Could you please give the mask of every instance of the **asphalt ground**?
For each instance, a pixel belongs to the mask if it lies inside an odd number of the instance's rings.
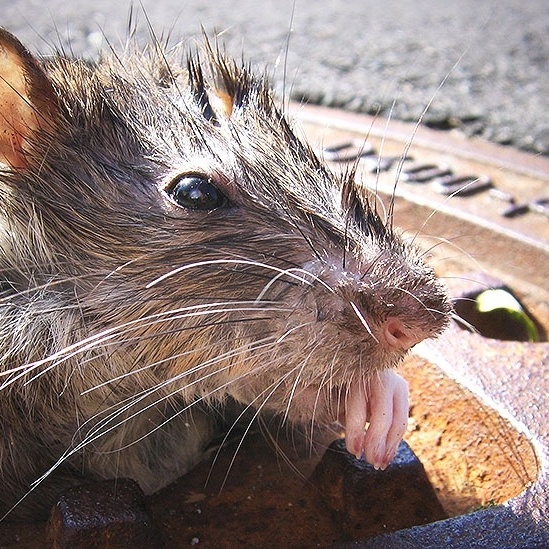
[[[137,24],[136,38],[145,44],[150,38],[147,18],[158,36],[170,35],[170,41],[189,40],[192,46],[204,30],[210,35],[217,33],[230,52],[268,70],[277,91],[298,100],[389,116],[406,121],[416,121],[428,107],[422,122],[429,126],[455,130],[536,153],[549,155],[549,7],[547,0],[459,0],[450,3],[437,0],[355,0],[351,1],[277,0],[203,1],[145,0],[138,2],[43,0],[0,0],[0,24],[16,34],[32,51],[47,54],[61,46],[79,56],[94,58],[105,43],[123,44],[129,33],[130,11]]]

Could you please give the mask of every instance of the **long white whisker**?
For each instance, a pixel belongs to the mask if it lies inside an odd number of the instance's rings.
[[[0,373],[1,378],[17,372],[21,373],[5,381],[0,387],[0,391],[8,385],[27,375],[31,371],[51,362],[50,366],[25,382],[29,383],[46,372],[77,355],[93,349],[108,342],[133,329],[147,327],[164,322],[200,316],[206,316],[231,312],[255,311],[270,312],[291,312],[292,309],[276,307],[271,308],[265,307],[258,309],[256,301],[246,302],[257,306],[253,307],[242,307],[242,302],[233,302],[205,304],[169,310],[126,322],[83,339],[67,347],[40,360],[22,365]],[[232,305],[236,306],[232,308],[214,308],[220,306]]]
[[[334,366],[340,347],[340,345],[334,354],[332,360],[330,364],[330,368],[325,371],[321,380],[318,387],[313,406],[313,411],[311,415],[311,423],[310,446],[310,450],[312,451],[313,440],[313,436],[315,424],[315,420],[320,398],[323,389],[328,383],[328,392],[331,393],[331,389],[330,385],[332,384],[334,377]]]
[[[206,367],[222,361],[228,358],[232,358],[239,355],[243,351],[266,349],[277,345],[290,333],[308,324],[304,324],[291,329],[274,341],[270,338],[265,338],[254,343],[254,347],[243,346],[230,352],[217,356],[209,361],[204,362],[180,375],[172,378],[150,390],[131,397],[133,399],[127,409],[135,405],[135,396],[140,396],[142,393],[144,399],[166,385],[179,381],[188,374],[194,373]],[[192,405],[206,399],[217,392],[242,379],[250,374],[245,372],[226,383],[216,388],[209,393],[193,401]],[[170,398],[179,392],[178,389],[156,401],[152,404],[140,410],[133,415],[123,420],[125,422],[134,417],[163,400]],[[209,377],[231,368],[234,365],[230,364],[187,385],[186,388],[201,382]],[[142,437],[132,442],[134,443],[138,442],[170,421],[170,419],[168,419]],[[245,360],[256,360],[265,353],[255,353],[254,356]],[[120,415],[117,410],[116,415]],[[187,407],[182,411],[186,411]]]
[[[401,287],[395,286],[393,286],[388,288],[393,289],[394,289],[399,291],[409,296],[422,306],[424,310],[428,312],[433,313],[443,314],[443,312],[436,309],[430,308],[425,305],[420,298],[416,296],[411,292]]]
[[[362,313],[358,308],[355,303],[351,302],[349,302],[353,310],[361,323],[366,329],[367,331],[376,342],[379,343],[379,340],[376,338],[367,322]]]
[[[205,368],[239,355],[244,350],[250,349],[250,347],[245,346],[217,356],[207,361],[205,361],[182,373],[139,393],[130,397],[124,401],[117,403],[117,405],[127,402],[127,404],[121,408],[115,408],[115,411],[104,418],[94,426],[90,433],[100,431],[104,426],[108,424],[141,401],[169,385],[179,381],[192,374],[194,374]],[[101,436],[111,431],[149,409],[155,406],[160,402],[168,399],[180,392],[180,388],[164,395],[154,402],[140,409],[133,414],[122,421],[113,425],[106,431],[102,431],[90,440],[86,440],[85,444],[92,442]],[[191,387],[226,370],[231,368],[234,364],[229,364],[221,368],[187,384],[185,388]],[[258,342],[251,349],[255,351],[264,347],[272,347],[276,342],[271,338],[266,338]],[[240,378],[239,376],[226,384],[215,389],[212,393],[224,388]],[[208,395],[192,402],[191,406],[211,395],[209,392]],[[163,423],[146,434],[150,434],[160,428],[165,423]],[[92,417],[87,421],[93,421]],[[137,439],[134,443],[138,441],[142,439]]]
[[[196,366],[153,387],[118,403],[114,411],[94,425],[83,440],[71,450],[63,455],[58,461],[44,476],[36,481],[40,482],[64,461],[69,457],[91,443],[147,410],[172,397],[178,393],[179,389],[165,395],[150,404],[104,430],[104,427],[140,402],[164,387],[182,379],[187,376],[207,367],[238,355],[245,350],[258,350],[262,348],[269,348],[278,344],[283,336],[281,336],[275,341],[271,337],[256,341],[253,347],[243,346],[204,362]],[[183,413],[191,407],[250,374],[244,373],[239,376],[218,387],[197,399],[157,426],[138,439],[134,440],[131,444],[135,444],[157,430],[161,428],[173,418]],[[190,387],[223,371],[232,368],[232,363],[188,384],[186,388]],[[90,418],[79,429],[80,432],[83,426],[94,419]],[[257,360],[259,355],[255,353],[253,359]],[[119,406],[125,402],[125,406]],[[294,327],[292,331],[298,328]],[[121,450],[126,447],[117,449]]]
[[[314,349],[310,350],[308,354],[301,362],[300,366],[296,371],[297,373],[293,382],[292,387],[289,394],[288,401],[283,417],[284,422],[286,422],[289,414],[291,404],[296,391],[301,379],[302,374],[307,365],[309,360],[314,351],[320,346],[319,342]]]
[[[300,271],[310,277],[310,273],[304,270],[294,269],[285,270],[271,265],[256,261],[235,259],[220,259],[218,260],[210,260],[192,263],[181,266],[157,278],[146,285],[147,290],[148,289],[173,276],[182,272],[190,269],[212,265],[246,265],[259,267],[286,275],[291,278],[293,278],[301,283],[312,285],[308,280],[293,273],[292,270]]]
[[[451,316],[452,320],[462,325],[469,330],[474,333],[480,334],[479,330],[474,325],[467,321],[458,314],[452,311]]]
[[[411,242],[414,243],[425,227],[434,216],[441,211],[446,204],[453,198],[460,193],[466,190],[468,187],[473,185],[479,181],[480,177],[468,182],[465,186],[461,187],[446,197],[444,201],[440,203],[437,207],[433,209],[423,222],[416,232],[416,235],[412,238]]]
[[[66,285],[67,282],[77,282],[81,280],[85,280],[90,275],[82,275],[78,276],[67,277],[57,280],[51,280],[40,285],[29,288],[22,290],[17,290],[16,295],[21,296],[29,295],[34,293],[38,293],[42,291],[58,285]],[[13,301],[14,294],[8,291],[8,295],[0,298],[0,302],[6,301],[9,302]],[[68,309],[72,307],[65,307]]]
[[[401,175],[405,160],[407,157],[418,130],[424,118],[441,89],[443,88],[450,77],[455,70],[461,63],[464,58],[467,54],[470,46],[467,46],[450,69],[446,74],[439,84],[426,105],[415,124],[411,135],[406,144],[402,155],[397,167],[397,170],[395,178],[395,190]],[[393,190],[393,197],[395,193]]]
[[[250,408],[254,408],[255,411],[252,417],[242,435],[232,458],[227,469],[225,476],[221,485],[221,490],[226,482],[231,469],[236,459],[236,457],[254,421],[259,415],[270,398],[276,391],[299,367],[296,366],[275,382],[270,385],[263,391],[256,396],[246,407],[237,418],[228,432],[224,439],[225,440],[238,421]],[[255,406],[256,402],[264,396],[263,402],[259,406]]]
[[[317,276],[310,272],[300,268],[291,268],[286,270],[282,270],[267,283],[256,299],[257,302],[261,301],[272,285],[278,280],[285,275],[289,273],[301,273],[311,278],[313,282],[318,283],[323,286],[331,293],[335,292],[332,288]],[[308,281],[303,281],[311,287],[312,283]]]
[[[98,430],[132,407],[138,402],[157,391],[162,386],[172,383],[190,373],[187,371],[181,376],[177,376],[147,391],[143,391],[137,401],[135,399],[121,409],[105,418],[98,423],[94,427],[83,440],[71,449],[67,449],[49,469],[41,476],[33,482],[31,488],[16,505],[17,505],[34,489],[41,483],[56,469],[65,461],[85,447],[138,415],[155,406],[160,402],[168,399],[178,393],[178,390],[163,396],[159,399],[127,417],[123,421],[119,422],[96,434]],[[216,392],[242,378],[246,377],[247,373],[243,373],[242,375],[232,379],[225,384],[219,387],[182,408],[177,413],[146,433],[146,434],[132,442],[133,445],[157,430],[161,428],[175,417],[183,413],[199,402],[204,400]],[[231,364],[206,376],[192,383],[189,386],[215,375],[220,371],[230,368]],[[273,346],[274,342],[269,342],[271,343],[259,346],[257,348]],[[128,445],[117,450],[125,449]]]

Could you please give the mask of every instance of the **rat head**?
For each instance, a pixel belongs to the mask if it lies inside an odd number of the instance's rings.
[[[58,57],[39,64],[14,38],[4,32],[0,36],[3,56],[0,95],[4,132],[0,140],[0,159],[5,165],[0,182],[4,200],[1,238],[3,275],[19,293],[64,299],[64,313],[81,321],[69,346],[49,350],[58,363],[86,354],[85,365],[99,384],[124,375],[129,386],[144,385],[188,399],[222,399],[228,395],[246,404],[274,409],[298,420],[334,419],[342,414],[339,404],[358,392],[367,401],[371,390],[414,344],[441,331],[447,320],[450,306],[432,271],[378,214],[373,199],[349,176],[334,175],[294,133],[274,103],[265,83],[209,47],[204,65],[195,56],[184,69],[158,52],[108,58],[95,65]],[[357,421],[364,426],[366,410]]]

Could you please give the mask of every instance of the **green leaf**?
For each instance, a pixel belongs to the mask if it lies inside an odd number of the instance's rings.
[[[524,310],[516,298],[510,293],[502,289],[490,289],[479,294],[476,299],[478,312],[487,313],[497,310],[504,311],[509,317],[509,319],[519,323],[524,327],[527,333],[529,341],[534,342],[539,341],[539,335],[536,326],[532,320]]]

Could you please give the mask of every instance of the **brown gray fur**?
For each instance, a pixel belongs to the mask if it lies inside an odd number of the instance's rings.
[[[395,367],[411,345],[438,332],[446,325],[450,307],[443,290],[414,247],[403,242],[372,206],[373,200],[349,177],[335,176],[296,135],[274,102],[266,82],[208,45],[201,55],[164,52],[155,44],[148,51],[108,54],[96,64],[64,57],[34,58],[9,32],[0,32],[0,197],[0,259],[1,271],[0,326],[0,513],[23,517],[43,516],[61,488],[82,478],[133,477],[150,493],[188,471],[200,458],[214,432],[217,413],[227,399],[283,414],[289,422],[307,426],[345,419],[345,400],[352,387],[372,384],[378,373]]]

